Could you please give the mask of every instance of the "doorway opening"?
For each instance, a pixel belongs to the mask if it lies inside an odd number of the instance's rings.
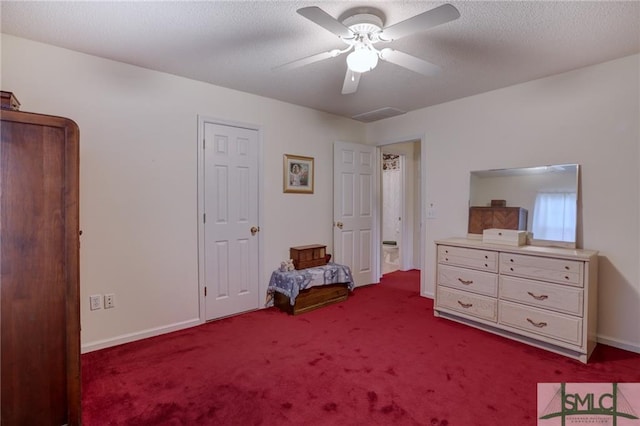
[[[380,146],[382,163],[381,180],[381,204],[380,209],[382,213],[380,222],[381,250],[381,276],[395,271],[405,271],[413,269],[420,269],[422,252],[420,235],[421,223],[421,142],[417,140]]]
[[[388,153],[383,152],[382,171],[382,242],[383,264],[382,271],[383,275],[400,269],[400,244],[402,237],[402,216],[403,188],[402,175],[404,159],[403,155]]]

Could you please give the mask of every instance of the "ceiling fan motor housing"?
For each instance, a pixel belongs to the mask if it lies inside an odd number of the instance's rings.
[[[367,13],[357,14],[345,19],[342,23],[357,35],[361,35],[370,36],[379,33],[383,27],[383,22],[381,18],[375,15]]]

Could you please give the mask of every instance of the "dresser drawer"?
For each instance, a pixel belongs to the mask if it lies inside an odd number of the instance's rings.
[[[582,346],[582,319],[545,310],[504,301],[499,301],[499,323],[505,325],[575,345]]]
[[[497,297],[498,281],[498,275],[491,273],[456,267],[444,265],[438,265],[438,272],[437,283],[444,286],[456,288],[480,294]]]
[[[560,283],[579,287],[583,287],[583,262],[567,260],[515,254],[509,253],[500,253],[500,274],[525,277],[534,279]]]
[[[438,245],[438,262],[442,264],[446,264],[470,268],[492,272],[498,272],[498,259],[497,252],[485,250],[464,248],[451,246],[446,246]]]
[[[524,279],[506,276],[501,276],[499,282],[499,291],[500,299],[513,301],[579,316],[583,316],[583,290],[567,286],[546,283]]]
[[[497,300],[495,299],[475,294],[439,286],[437,286],[436,307],[441,307],[490,321],[497,322]]]

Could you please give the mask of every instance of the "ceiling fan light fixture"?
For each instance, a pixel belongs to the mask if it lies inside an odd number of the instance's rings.
[[[348,67],[351,71],[359,73],[363,73],[369,71],[373,69],[377,66],[378,60],[378,55],[375,51],[365,48],[360,48],[349,54],[346,59]]]

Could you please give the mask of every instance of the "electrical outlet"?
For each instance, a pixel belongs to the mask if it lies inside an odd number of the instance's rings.
[[[101,309],[102,305],[102,295],[91,295],[90,298],[90,310],[96,310]]]
[[[433,207],[431,207],[427,209],[427,219],[436,219],[437,217],[437,212],[435,208]]]
[[[114,308],[115,306],[115,294],[105,294],[104,297],[104,305],[105,309]]]

